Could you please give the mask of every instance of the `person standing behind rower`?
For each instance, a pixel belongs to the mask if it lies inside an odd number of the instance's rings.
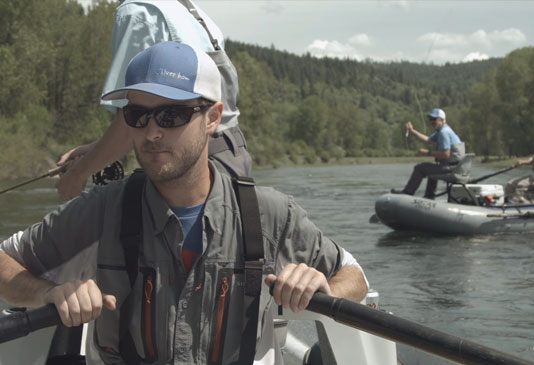
[[[123,86],[126,69],[131,59],[141,51],[154,44],[171,40],[185,42],[206,52],[216,62],[222,77],[222,99],[224,106],[222,120],[215,134],[210,137],[209,156],[219,170],[234,176],[251,176],[252,161],[247,148],[245,138],[238,124],[239,111],[237,107],[237,100],[239,90],[237,72],[224,50],[224,38],[219,28],[206,14],[189,0],[149,0],[141,1],[127,0],[122,1],[116,12],[112,37],[112,48],[113,60],[103,90],[103,94]],[[77,196],[85,187],[88,178],[94,173],[122,157],[132,149],[131,141],[122,137],[128,130],[121,114],[116,112],[124,104],[119,101],[102,101],[101,105],[115,114],[113,122],[99,140],[92,143],[74,148],[63,155],[58,162],[58,166],[69,164],[67,171],[61,174],[56,186],[60,195],[67,200]]]
[[[414,195],[424,178],[428,178],[426,189],[424,197],[430,199],[434,199],[437,185],[437,180],[428,177],[432,175],[436,175],[448,173],[465,155],[465,145],[446,122],[446,113],[441,109],[435,108],[428,115],[428,119],[435,131],[429,136],[415,130],[411,122],[406,123],[406,133],[415,135],[418,139],[429,144],[437,146],[436,150],[422,148],[418,150],[418,155],[423,156],[431,156],[435,158],[436,163],[427,162],[421,163],[416,165],[408,182],[402,190],[392,189],[390,193],[397,194],[401,194]]]

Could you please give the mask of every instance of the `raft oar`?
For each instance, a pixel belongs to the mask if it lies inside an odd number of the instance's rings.
[[[526,211],[528,212],[520,213],[521,212],[515,213],[503,213],[487,214],[486,216],[490,218],[504,218],[502,219],[511,218],[532,219],[534,218],[534,213],[530,211]]]
[[[512,365],[527,365],[532,363],[522,359],[472,342],[395,316],[391,314],[345,299],[332,297],[318,292],[312,297],[307,310],[329,317],[338,322],[396,342],[405,344],[461,364]],[[16,313],[0,318],[0,344],[27,335],[31,332],[60,323],[60,319],[54,304],[49,304],[43,307]]]
[[[367,306],[345,299],[332,297],[318,292],[313,297],[308,305],[307,310],[330,317],[338,322],[393,341],[411,346],[431,354],[462,364],[482,364],[491,365],[496,364],[505,365],[527,365],[532,363],[522,359],[472,342],[419,324]]]
[[[46,173],[40,176],[26,181],[16,185],[8,188],[4,190],[0,191],[0,194],[4,193],[22,186],[47,177],[51,177],[56,175],[64,171],[67,167],[67,165],[64,165],[50,170]]]
[[[317,291],[311,299],[306,310],[326,316],[340,323],[392,341],[414,347],[423,351],[461,364],[474,365],[529,365],[533,364],[522,359],[469,341],[419,324],[367,306],[346,299],[333,297]],[[272,296],[275,282],[270,285],[270,293]]]
[[[469,180],[468,183],[469,184],[475,184],[481,181],[500,174],[506,172],[515,168],[515,166],[510,166],[505,168],[481,177]]]
[[[26,336],[31,332],[48,327],[60,324],[61,322],[59,315],[54,304],[49,304],[39,308],[28,310],[18,311],[0,318],[0,343],[2,343]]]

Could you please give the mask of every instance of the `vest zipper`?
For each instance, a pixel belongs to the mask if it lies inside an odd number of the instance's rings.
[[[221,281],[220,292],[218,299],[217,310],[216,330],[215,337],[215,341],[212,353],[212,362],[218,362],[221,351],[221,344],[223,327],[224,321],[224,317],[226,306],[227,293],[229,289],[228,281],[228,277],[222,277]]]
[[[146,346],[148,351],[151,358],[155,357],[155,349],[153,344],[152,333],[151,328],[152,330],[152,305],[151,296],[152,298],[153,285],[152,276],[148,276],[147,280],[145,284],[145,336]]]
[[[153,362],[157,360],[157,347],[155,341],[156,328],[155,330],[156,320],[156,273],[154,269],[150,268],[140,268],[144,275],[143,276],[143,280],[142,311],[141,326],[142,332],[142,336],[145,354],[144,362]]]

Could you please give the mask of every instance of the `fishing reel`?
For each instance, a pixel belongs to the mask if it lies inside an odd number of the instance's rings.
[[[124,178],[124,170],[123,165],[118,161],[116,161],[111,164],[107,166],[102,170],[92,175],[92,180],[95,185],[102,185],[100,186],[106,185],[110,182]]]

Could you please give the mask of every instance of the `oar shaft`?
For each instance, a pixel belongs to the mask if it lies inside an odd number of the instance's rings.
[[[528,365],[527,361],[466,340],[395,316],[345,299],[335,298],[317,292],[313,297],[307,309],[313,312],[328,316],[336,321],[399,343],[405,344],[435,355],[463,364],[477,364]]]
[[[477,178],[473,179],[468,182],[470,184],[474,184],[489,178],[506,172],[515,168],[515,166],[512,166],[505,168],[493,173]]]
[[[320,293],[316,293],[310,302],[307,310],[324,315],[349,326],[401,343],[417,348],[421,350],[462,364],[513,365],[529,365],[527,361],[472,342],[395,316],[345,299],[336,298]],[[54,304],[49,304],[43,307],[22,312],[18,312],[0,319],[0,344],[26,335],[36,330],[59,324],[60,319]]]
[[[35,309],[17,312],[0,318],[0,343],[2,343],[28,335],[31,332],[44,328],[59,324],[60,320],[58,312],[53,304],[48,304],[48,305]]]

